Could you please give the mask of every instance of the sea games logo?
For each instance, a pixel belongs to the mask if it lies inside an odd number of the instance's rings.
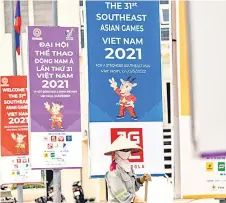
[[[120,136],[125,136],[130,140],[139,146],[143,149],[143,135],[142,128],[111,128],[111,143],[112,143]],[[144,168],[144,158],[143,151],[141,151],[139,152],[134,154],[130,156],[129,162],[130,161],[136,170],[137,167],[138,168]],[[112,158],[114,158],[113,156]]]
[[[1,81],[0,86],[5,87],[9,86],[8,82],[9,82],[8,78],[6,77],[0,77],[0,83]]]
[[[32,40],[42,40],[42,36],[41,38],[42,35],[42,33],[41,29],[37,28],[35,28],[34,27],[33,32]]]

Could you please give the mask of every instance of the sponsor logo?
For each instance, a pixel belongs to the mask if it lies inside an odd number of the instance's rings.
[[[225,171],[225,162],[218,162],[218,171]]]
[[[58,148],[60,145],[58,143],[54,143],[53,146],[54,148]]]
[[[44,141],[48,141],[48,137],[46,135],[44,138]]]
[[[64,140],[64,136],[59,136],[58,139],[59,142],[63,142]]]
[[[18,164],[15,164],[14,167],[16,169],[18,169]]]
[[[47,148],[49,149],[53,149],[53,143],[48,143]]]
[[[120,136],[125,136],[130,140],[143,149],[143,133],[142,128],[112,128],[111,131],[111,143],[112,143]],[[134,154],[130,156],[129,162],[144,162],[144,158],[143,151],[141,151],[139,152]]]
[[[51,140],[52,142],[56,142],[57,140],[56,136],[51,136]]]
[[[72,136],[71,135],[67,135],[66,137],[66,141],[72,141]]]
[[[44,154],[44,158],[48,158],[49,156],[49,155],[46,151]]]
[[[53,152],[50,154],[51,158],[54,158],[55,157],[55,153]]]
[[[213,171],[214,169],[214,163],[212,162],[206,162],[206,171]]]
[[[212,191],[215,191],[216,189],[216,185],[212,185]]]

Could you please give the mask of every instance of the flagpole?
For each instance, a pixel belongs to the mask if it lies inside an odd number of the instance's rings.
[[[12,53],[13,69],[13,75],[16,76],[17,76],[17,66],[16,49],[15,35],[14,22],[14,17],[15,19],[14,10],[14,0],[12,0],[10,1],[11,13],[11,25],[12,41]],[[18,203],[23,203],[23,184],[17,184],[17,193]]]
[[[57,4],[57,0],[52,0],[52,14],[53,26],[58,26],[58,12],[57,9],[58,11]]]
[[[13,70],[13,75],[16,76],[17,74],[17,66],[16,51],[15,35],[14,24],[14,16],[15,18],[14,13],[14,0],[12,0],[10,1],[11,11],[11,28],[12,36],[11,34],[12,38],[12,54]]]

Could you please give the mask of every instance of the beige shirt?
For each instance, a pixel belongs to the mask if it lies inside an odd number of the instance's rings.
[[[142,185],[136,177],[133,169],[128,173],[122,168],[117,164],[116,165],[116,169],[108,172],[106,174],[106,178],[108,190],[108,202],[113,203],[132,203],[135,196],[135,192],[137,192]]]

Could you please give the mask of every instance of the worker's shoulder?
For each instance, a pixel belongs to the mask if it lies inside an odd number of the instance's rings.
[[[109,178],[109,176],[111,176],[120,175],[121,171],[119,166],[118,165],[115,161],[116,160],[113,160],[110,166],[110,169],[107,174]]]

